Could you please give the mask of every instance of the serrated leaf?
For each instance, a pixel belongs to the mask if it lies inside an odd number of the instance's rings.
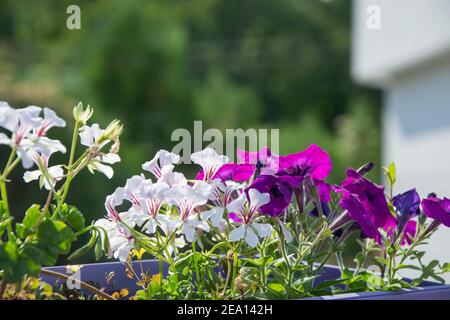
[[[40,206],[36,204],[34,204],[26,211],[25,216],[22,222],[23,223],[17,223],[16,226],[16,232],[19,238],[23,239],[29,235],[30,235],[36,232],[37,225],[40,219],[41,215]]]
[[[45,265],[51,265],[55,264],[57,259],[60,254],[66,254],[69,252],[71,244],[75,238],[73,231],[64,223],[60,221],[53,221],[48,218],[44,218],[39,228],[37,236],[37,242],[38,246],[44,253],[43,262],[41,262]]]

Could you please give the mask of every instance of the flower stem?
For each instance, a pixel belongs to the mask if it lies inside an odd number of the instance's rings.
[[[277,228],[277,231],[279,239],[279,244],[281,252],[286,264],[287,270],[287,283],[290,288],[292,285],[292,270],[287,253],[285,243],[286,245],[286,243],[283,232]],[[287,291],[288,299],[290,298],[289,295],[289,290],[285,290]]]
[[[5,210],[4,214],[4,218],[6,219],[10,217],[9,205],[6,185],[6,181],[7,177],[14,167],[17,165],[18,161],[14,161],[14,159],[16,155],[16,149],[17,148],[13,147],[10,154],[6,164],[3,172],[0,177],[0,185],[1,197],[3,201]],[[8,239],[13,239],[14,237],[12,230],[12,229],[10,222],[7,226]],[[19,158],[15,159],[20,161],[20,159]]]
[[[222,296],[226,296],[225,295],[228,285],[231,275],[231,261],[233,254],[233,253],[231,250],[227,255],[227,274],[226,279],[223,290],[222,295]]]
[[[262,261],[262,263],[260,265],[260,271],[261,283],[262,291],[265,292],[266,292],[266,275],[265,268],[266,270],[265,253],[265,244],[266,240],[265,238],[263,244],[259,247],[260,257],[260,258]]]
[[[80,280],[74,279],[70,279],[72,280],[81,286],[82,288],[90,291],[107,300],[115,300],[113,297],[106,293],[98,289],[91,285]],[[40,273],[46,275],[62,279],[67,281],[70,277],[64,274],[49,270],[43,269],[41,269]]]
[[[64,203],[68,193],[70,185],[70,183],[73,178],[72,174],[73,170],[72,166],[74,159],[77,141],[78,136],[78,132],[80,125],[81,124],[77,121],[76,120],[72,138],[71,149],[69,157],[68,170],[67,177],[66,181],[64,185],[64,190],[53,215],[52,218],[54,218],[57,213],[58,213],[60,209],[62,204]]]
[[[203,295],[202,288],[201,274],[200,273],[197,259],[196,242],[197,241],[193,241],[192,244],[192,248],[194,255],[194,265],[196,276],[197,286],[198,292],[200,295],[201,296]]]

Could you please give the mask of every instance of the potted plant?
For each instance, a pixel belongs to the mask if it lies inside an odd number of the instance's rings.
[[[439,293],[440,298],[450,298],[448,286],[435,287],[425,279],[444,282],[441,275],[450,271],[450,265],[436,260],[424,264],[421,247],[441,225],[450,226],[450,200],[431,194],[421,200],[415,189],[393,196],[396,177],[394,164],[384,169],[389,183],[387,191],[364,176],[374,165],[368,163],[357,170],[350,168],[342,185],[330,186],[326,180],[333,166],[329,154],[317,145],[310,145],[306,150],[285,156],[275,155],[267,148],[254,152],[238,150],[238,163],[230,163],[228,158],[209,148],[193,153],[190,158],[200,168],[195,178],[190,179],[176,169],[181,156],[162,149],[141,167],[151,175],[135,175],[105,199],[106,216],[85,227],[80,212],[65,202],[71,181],[84,168],[101,171],[110,177],[113,169],[106,165],[120,160],[117,154],[122,127],[116,120],[105,130],[85,124],[92,115],[91,108],[83,109],[81,104],[74,109],[75,127],[68,166],[48,167],[48,158],[55,150],[64,151],[55,141],[47,151],[46,131],[55,123],[62,127],[63,122],[47,109],[41,119],[37,109],[13,109],[4,104],[0,110],[0,125],[13,132],[7,143],[12,147],[12,154],[2,175],[2,213],[0,259],[2,274],[2,296],[8,298],[23,292],[35,298],[160,299],[293,299],[323,297],[399,298],[408,288],[410,297],[420,292]],[[49,195],[42,209],[37,204],[28,210],[22,223],[12,226],[5,186],[7,174],[30,154],[38,166],[38,171],[25,173],[24,178],[29,181],[38,178],[41,186],[49,188]],[[91,238],[86,245],[72,253],[69,258],[75,260],[93,247],[98,259],[104,254],[121,262],[62,267],[41,268],[55,263],[57,255],[69,253],[72,241],[85,232],[91,232]],[[348,268],[341,254],[351,234],[360,234],[358,242],[362,250],[355,255],[356,269]],[[76,160],[74,155],[78,134],[87,150]],[[405,269],[415,269],[419,275],[416,279],[403,279],[398,273]],[[41,273],[41,281],[55,285],[53,290],[35,279]],[[333,256],[339,267],[331,267],[326,264]],[[108,143],[112,145],[109,153],[103,151]],[[425,290],[414,289],[423,284],[429,287]],[[24,136],[18,143],[18,133]]]

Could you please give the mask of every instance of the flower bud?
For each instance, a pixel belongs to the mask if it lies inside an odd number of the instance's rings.
[[[121,134],[123,130],[123,126],[121,125],[119,120],[113,120],[108,126],[105,130],[104,135],[105,138],[108,139],[113,140],[117,140]]]
[[[84,125],[86,124],[93,114],[93,109],[88,105],[84,111],[82,102],[80,102],[74,107],[73,111],[74,119],[78,122]]]
[[[374,163],[372,162],[368,162],[370,163],[367,163],[359,168],[359,169],[356,171],[362,175],[364,175],[373,169],[374,165]]]

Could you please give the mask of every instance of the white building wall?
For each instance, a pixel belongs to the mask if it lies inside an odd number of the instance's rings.
[[[396,192],[402,192],[412,187],[416,187],[422,198],[431,192],[435,192],[440,196],[450,197],[450,59],[412,71],[404,75],[396,81],[395,85],[386,90],[383,117],[383,157],[385,165],[394,160],[397,168],[397,175]],[[427,255],[427,260],[437,259],[443,262],[450,262],[450,229],[442,226],[426,247]],[[450,275],[445,278],[450,283]]]
[[[354,80],[362,85],[383,89],[384,93],[383,118],[383,156],[384,164],[394,161],[397,166],[397,192],[405,191],[412,187],[416,187],[422,197],[433,191],[439,195],[450,197],[450,0],[353,0],[352,73]],[[426,247],[428,260],[437,259],[443,262],[450,262],[450,229],[443,227],[434,235],[430,244]],[[380,15],[380,29],[371,29],[366,26],[370,15],[366,9],[374,5],[378,7]],[[450,284],[450,274],[446,278]]]
[[[377,87],[386,87],[392,85],[398,72],[428,61],[442,55],[447,55],[450,51],[450,0],[353,0],[352,53],[352,74],[355,80],[361,83]],[[380,29],[371,29],[367,28],[367,22],[371,15],[367,11],[370,6],[379,7]]]

